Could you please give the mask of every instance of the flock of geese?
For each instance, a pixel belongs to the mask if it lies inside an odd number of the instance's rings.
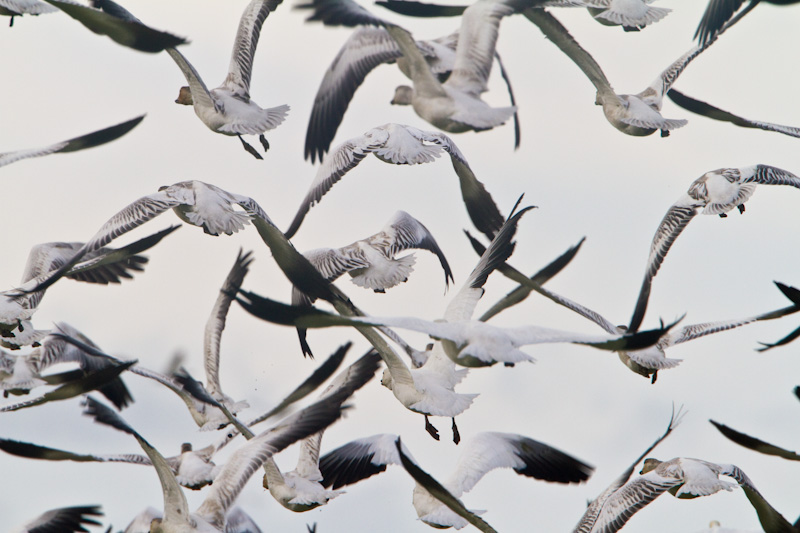
[[[771,486],[763,465],[790,471],[798,454],[749,434],[716,400],[696,406],[682,396],[712,400],[713,392],[680,390],[680,375],[707,372],[699,381],[725,381],[733,412],[760,412],[760,394],[780,396],[779,383],[795,379],[800,283],[769,271],[745,272],[710,255],[696,260],[692,275],[708,285],[697,301],[748,292],[755,285],[770,293],[766,309],[743,297],[728,313],[695,323],[693,300],[680,309],[661,308],[685,253],[679,250],[695,231],[697,215],[717,215],[714,231],[723,234],[761,188],[791,199],[800,187],[800,168],[761,159],[762,139],[800,137],[800,128],[746,118],[676,91],[681,76],[740,34],[758,0],[709,0],[693,40],[688,27],[665,43],[678,59],[653,68],[654,80],[638,93],[617,93],[612,60],[604,73],[578,29],[567,29],[578,10],[630,43],[675,15],[651,0],[480,0],[468,6],[385,0],[369,5],[346,0],[314,0],[289,6],[278,0],[250,0],[240,15],[226,76],[210,90],[191,61],[206,70],[201,35],[187,37],[157,20],[160,8],[104,0],[0,0],[0,14],[11,17],[1,41],[38,71],[36,51],[14,41],[51,17],[59,35],[88,40],[114,63],[154,66],[137,74],[158,90],[157,101],[191,105],[197,118],[178,113],[164,120],[166,106],[92,131],[71,117],[72,138],[57,143],[43,127],[41,148],[0,146],[0,179],[28,217],[6,222],[12,239],[3,273],[24,262],[21,280],[7,279],[0,295],[0,418],[0,464],[7,475],[0,516],[31,519],[18,530],[34,533],[84,531],[253,533],[290,528],[272,515],[297,513],[306,531],[410,531],[413,527],[549,530],[555,522],[583,533],[629,530],[678,531],[669,518],[650,518],[665,499],[683,499],[671,514],[731,492],[731,506],[767,533],[800,532],[796,509],[781,506],[791,488]],[[666,213],[635,224],[620,208],[637,202],[613,166],[640,165],[624,153],[644,143],[661,158],[637,170],[642,180],[688,166],[668,143],[706,121],[724,135],[745,136],[752,153],[732,153],[712,138],[694,149],[749,165],[698,170],[678,188],[654,178],[647,186]],[[556,257],[529,237],[539,216],[552,217],[555,209],[536,196],[540,181],[580,205],[610,203],[605,217],[581,226],[588,237]],[[595,101],[548,101],[519,90],[512,58],[544,36],[546,48]],[[578,191],[571,168],[591,152],[569,144],[573,123],[531,119],[523,110],[569,108],[589,117],[602,107],[608,158],[595,164],[592,188]],[[619,277],[602,274],[622,259],[638,271],[628,287],[609,290],[628,317],[607,318],[576,288],[561,282],[588,253],[594,253],[590,285],[611,287]],[[782,376],[735,374],[714,344],[740,328],[753,332],[737,341],[746,357],[778,358]],[[625,238],[610,250],[586,252],[597,232],[613,217],[646,228],[647,242]],[[718,450],[737,450],[737,465],[722,454],[700,458],[678,437],[684,423]],[[79,183],[90,202],[37,206],[35,197],[57,196],[57,179]],[[124,502],[126,518],[104,501],[82,501],[82,473],[67,475],[70,461],[96,476],[94,495]],[[791,250],[798,220],[790,210],[785,227],[745,229],[747,216],[736,222],[743,242],[783,230]],[[411,81],[364,109],[361,105],[395,66]],[[300,53],[269,36],[299,16],[305,19]],[[302,54],[330,35],[339,35],[338,50],[314,50],[330,66],[315,72]],[[296,80],[261,76],[280,55],[294,53]],[[60,97],[56,89],[16,129],[60,120],[44,107]],[[503,42],[501,28],[521,22],[534,38],[525,43]],[[188,329],[203,354],[171,357]],[[299,161],[302,142],[305,159],[317,169],[279,173],[277,162]],[[480,484],[508,508],[478,510]],[[114,182],[129,172],[142,175],[137,194],[118,202],[131,189]],[[478,483],[494,469],[512,469],[518,480]],[[666,352],[716,359],[713,367],[692,366]],[[429,40],[418,39],[416,28],[436,25],[451,32]],[[675,458],[651,455],[673,432]],[[721,527],[734,517],[721,512],[704,531],[746,531]],[[543,175],[539,161],[556,157],[562,175]],[[550,154],[536,146],[537,130],[556,140]],[[79,83],[70,66],[59,65],[60,84]],[[125,500],[141,489],[150,503],[136,510]],[[9,85],[6,101],[26,96],[23,81]],[[202,132],[199,146],[165,130]],[[110,454],[103,447],[112,434],[128,452]],[[170,248],[177,268],[171,280],[162,277]],[[396,475],[399,497],[374,475]],[[297,457],[294,470],[281,470],[284,448]],[[756,328],[779,323],[777,337],[759,337]],[[449,478],[430,456],[456,462]],[[146,299],[146,307],[129,306],[113,294]],[[92,86],[81,101],[58,105],[92,108]],[[619,464],[604,459],[599,442],[613,447]],[[164,434],[181,443],[179,454],[160,443]],[[41,223],[45,234],[71,241],[36,241]],[[309,123],[297,128],[302,105],[309,108]],[[208,2],[191,6],[195,12],[220,10]],[[115,334],[145,341],[132,349]],[[124,93],[125,105],[140,105],[135,93]],[[207,21],[209,33],[224,34],[225,27]],[[537,228],[562,240],[561,228]],[[766,423],[783,424],[782,416],[770,413]],[[431,181],[410,183],[422,171]],[[41,463],[52,472],[35,477]]]

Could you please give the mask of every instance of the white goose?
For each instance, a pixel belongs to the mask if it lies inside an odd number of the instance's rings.
[[[459,179],[463,200],[474,225],[491,239],[504,221],[490,194],[476,177],[462,153],[449,137],[441,133],[425,131],[405,125],[389,123],[369,130],[359,137],[351,138],[335,148],[319,168],[290,226],[284,234],[290,239],[297,232],[310,208],[319,203],[327,192],[370,153],[385,163],[411,165],[432,162],[441,155],[442,149],[449,154],[454,169]]]
[[[405,211],[397,211],[380,232],[342,248],[322,248],[308,251],[303,254],[326,279],[332,282],[345,273],[350,275],[354,284],[381,293],[407,280],[413,270],[415,258],[412,253],[399,258],[395,257],[400,252],[411,249],[425,249],[437,256],[445,274],[446,288],[453,278],[451,269],[441,249],[433,236],[425,226]],[[291,305],[308,305],[314,302],[295,287],[292,288]],[[297,329],[304,355],[312,355],[306,340],[305,330]]]
[[[640,326],[645,314],[653,280],[672,245],[689,223],[697,214],[727,216],[726,213],[736,208],[742,213],[745,209],[744,204],[754,193],[757,185],[788,185],[800,189],[800,178],[790,172],[771,166],[758,164],[739,168],[723,168],[705,173],[691,184],[689,188],[669,209],[661,221],[655,233],[646,265],[645,274],[632,318],[628,327],[629,331],[636,331]]]
[[[398,87],[392,104],[411,105],[419,116],[434,126],[450,133],[487,130],[501,125],[511,118],[516,110],[515,106],[492,108],[480,98],[480,94],[486,91],[488,78],[494,58],[496,41],[501,18],[516,12],[524,3],[514,0],[479,0],[465,11],[462,19],[453,71],[444,83],[440,82],[431,70],[423,54],[409,32],[402,28],[372,15],[351,0],[315,0],[300,7],[315,9],[309,20],[320,20],[329,25],[381,25],[395,40],[408,64],[410,77],[415,87],[402,86]]]
[[[548,445],[521,435],[495,432],[479,432],[465,442],[454,471],[443,485],[456,498],[469,491],[490,471],[499,468],[512,468],[518,474],[551,482],[566,483],[580,483],[589,478],[594,468],[567,454]],[[389,465],[402,463],[396,444],[397,435],[381,434],[352,441],[324,455],[320,460],[320,467],[323,477],[323,485],[336,489],[362,480],[384,471]],[[467,525],[467,521],[453,512],[420,485],[415,484],[412,502],[420,520],[435,528],[461,528]],[[407,449],[401,444],[405,456],[414,461]]]
[[[129,132],[143,120],[145,115],[141,115],[135,118],[113,126],[99,130],[74,138],[43,147],[9,152],[0,153],[0,168],[20,160],[57,153],[68,153],[98,146],[114,140]],[[2,14],[2,4],[3,0],[0,0],[0,14]]]
[[[715,41],[716,37],[701,46],[696,46],[681,56],[662,72],[647,88],[636,94],[616,94],[600,67],[591,55],[581,47],[559,21],[548,12],[536,9],[528,9],[523,13],[530,20],[583,71],[597,90],[596,104],[602,106],[606,119],[616,128],[626,134],[636,136],[646,136],[660,130],[662,136],[667,136],[671,130],[684,126],[688,121],[681,119],[666,119],[660,114],[664,96],[691,61]]]
[[[241,137],[245,134],[258,135],[265,152],[269,147],[264,132],[275,128],[283,122],[289,110],[289,106],[285,105],[264,109],[251,100],[249,91],[254,58],[263,23],[271,12],[275,10],[282,0],[252,0],[245,9],[240,20],[233,48],[227,76],[219,87],[209,90],[198,73],[188,60],[174,47],[166,48],[166,52],[173,58],[189,84],[181,88],[176,103],[186,105],[192,105],[196,114],[205,125],[214,132],[239,138],[245,150],[258,159],[263,159],[261,155]],[[132,14],[111,0],[93,0],[95,5],[127,21],[139,21]]]

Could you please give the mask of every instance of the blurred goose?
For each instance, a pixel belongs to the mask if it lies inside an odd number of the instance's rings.
[[[594,468],[571,456],[548,445],[521,435],[495,432],[480,432],[465,442],[454,471],[443,486],[457,499],[470,490],[489,472],[497,468],[512,468],[518,474],[551,482],[566,483],[579,483],[588,479]],[[352,441],[324,455],[320,460],[320,470],[323,476],[322,484],[335,489],[358,482],[386,470],[387,465],[401,464],[396,435],[381,434]],[[433,527],[459,529],[467,525],[467,521],[446,507],[418,483],[414,489],[412,502],[420,520]],[[408,450],[401,443],[400,448],[408,458],[416,463]]]
[[[283,122],[289,110],[287,105],[264,109],[251,100],[249,91],[254,58],[263,23],[271,12],[275,10],[282,0],[251,0],[242,14],[235,39],[227,76],[220,87],[209,90],[191,63],[174,47],[165,48],[185,77],[188,85],[181,88],[176,103],[193,106],[195,113],[208,128],[217,133],[238,137],[246,151],[258,159],[264,158],[242,138],[244,134],[258,135],[265,152],[270,147],[263,132],[275,128]],[[95,5],[126,21],[139,21],[132,14],[111,0],[92,0]]]
[[[672,245],[689,223],[697,214],[725,216],[736,207],[741,214],[745,209],[744,204],[754,193],[757,185],[788,185],[800,189],[800,177],[779,168],[760,164],[750,166],[737,168],[721,168],[704,174],[693,182],[689,188],[669,209],[661,221],[655,233],[646,266],[644,278],[628,330],[637,331],[644,317],[653,280]]]
[[[0,439],[0,449],[10,454],[35,459],[55,461],[96,462],[106,462],[125,463],[152,466],[152,462],[146,455],[136,454],[79,454],[71,452],[8,439]],[[180,455],[166,458],[167,462],[181,485],[192,490],[197,490],[211,483],[219,469],[211,459],[216,450],[214,444],[198,450],[193,450],[191,443],[182,443]]]
[[[301,440],[300,451],[296,468],[288,472],[282,472],[271,457],[264,464],[265,473],[262,484],[282,506],[294,512],[305,512],[326,504],[331,500],[344,492],[340,490],[328,490],[322,485],[323,475],[320,471],[319,464],[320,449],[323,432],[321,431]],[[373,349],[369,352],[336,376],[336,377],[320,396],[321,400],[341,390],[358,390],[372,378],[380,363],[380,357]]]
[[[203,502],[195,512],[190,513],[187,500],[164,457],[139,434],[109,408],[89,397],[86,401],[86,413],[102,424],[109,425],[134,437],[151,460],[158,474],[163,493],[164,507],[163,518],[154,520],[150,531],[164,533],[176,533],[225,531],[228,512],[251,475],[271,456],[298,440],[323,429],[341,416],[341,404],[348,398],[347,390],[318,402],[285,419],[278,425],[258,435],[236,451],[216,477]]]
[[[13,27],[15,16],[30,15],[34,16],[58,11],[59,9],[40,0],[0,0],[0,15],[6,16],[10,17],[9,27]]]
[[[40,373],[52,365],[63,363],[76,363],[80,369],[79,376],[85,376],[103,369],[116,366],[118,361],[103,354],[91,340],[75,328],[61,321],[53,328],[29,354],[15,356],[0,349],[0,387],[7,398],[9,393],[17,395],[28,394],[33,388],[47,384],[54,384],[62,381],[49,381]],[[127,388],[121,378],[115,378],[109,383],[102,386],[99,390],[120,410],[129,405],[133,400]],[[91,347],[91,351],[85,350],[75,344]]]
[[[415,87],[399,86],[391,103],[401,105],[412,105],[418,115],[432,125],[450,133],[487,130],[502,125],[513,116],[516,110],[515,106],[492,108],[479,97],[486,90],[488,78],[494,58],[496,41],[501,18],[516,12],[525,3],[518,0],[479,0],[464,12],[460,28],[455,61],[451,74],[444,83],[439,81],[409,32],[401,27],[374,16],[351,0],[315,0],[299,7],[314,9],[314,14],[307,20],[320,20],[327,25],[371,25],[383,27],[394,39],[408,65],[409,75]]]
[[[84,532],[88,531],[83,526],[99,525],[101,523],[90,517],[97,517],[104,516],[99,505],[92,506],[81,506],[67,507],[49,510],[30,522],[18,529],[14,530],[17,533],[52,533]]]
[[[674,89],[670,89],[666,94],[674,103],[687,110],[707,117],[716,120],[728,122],[741,127],[748,128],[754,128],[781,133],[793,137],[800,137],[800,128],[747,119],[733,114],[715,107],[705,102],[700,101],[690,97]]]
[[[622,528],[630,517],[629,515],[617,515],[612,524],[609,515],[615,515],[621,503],[618,493],[627,483],[634,471],[635,467],[677,427],[686,413],[680,407],[676,412],[673,404],[673,410],[670,422],[665,433],[656,440],[616,479],[596,498],[589,503],[585,512],[574,529],[572,533],[597,533],[601,532],[612,533]],[[597,523],[602,524],[595,528]]]
[[[113,141],[129,132],[143,120],[145,115],[142,115],[128,121],[74,138],[44,147],[10,152],[0,153],[0,168],[20,160],[56,153],[68,153],[98,146]],[[4,0],[0,0],[0,14],[3,14],[3,4]],[[46,4],[40,4],[46,7],[51,7]]]
[[[84,243],[51,242],[37,245],[30,250],[19,288],[0,292],[0,346],[13,349],[39,341],[47,334],[46,330],[35,330],[29,320],[35,312],[44,295],[43,291],[24,293],[46,279],[52,271],[64,265]],[[66,271],[66,277],[82,282],[102,284],[119,283],[124,279],[131,279],[133,272],[142,270],[149,258],[138,254],[152,247],[180,226],[173,226],[121,248],[117,249],[102,247],[85,255],[84,260]]]
[[[688,121],[681,119],[666,119],[660,114],[664,95],[691,61],[701,53],[717,39],[713,39],[702,45],[696,46],[681,56],[659,75],[647,88],[636,94],[616,94],[600,67],[590,54],[580,46],[561,23],[549,13],[543,10],[528,9],[523,13],[530,20],[583,71],[597,90],[596,105],[601,105],[607,120],[616,128],[626,134],[636,136],[646,136],[660,130],[662,136],[667,136],[671,130],[684,126]]]
[[[127,13],[124,9],[109,0],[91,0],[95,7],[89,7],[72,0],[44,0],[58,8],[96,34],[107,36],[119,44],[140,51],[150,53],[157,53],[167,48],[177,46],[188,42],[185,38],[179,37],[167,32],[156,30],[144,24],[133,16],[120,18],[119,12],[107,13],[98,8],[102,4],[111,4],[119,11]]]
[[[721,32],[725,25],[741,7],[745,0],[709,0],[708,4],[694,36],[702,44],[714,38],[717,34]],[[737,20],[741,18],[751,11],[761,0],[749,0],[748,5],[736,15]],[[800,0],[763,0],[767,3],[779,6],[785,6],[797,4]]]
[[[334,281],[346,272],[350,275],[354,284],[381,293],[407,280],[413,270],[415,256],[411,254],[396,258],[397,253],[410,249],[425,249],[437,256],[445,274],[446,287],[453,278],[451,269],[442,251],[433,236],[425,226],[405,211],[398,211],[380,232],[342,248],[322,248],[309,251],[304,254],[314,266],[327,280]],[[293,305],[308,305],[314,302],[297,289],[293,287],[291,301]],[[311,355],[311,351],[305,339],[305,330],[298,329],[303,355]]]
[[[249,197],[228,192],[214,185],[192,180],[161,187],[158,192],[143,197],[128,205],[108,220],[94,236],[75,253],[71,259],[34,287],[21,291],[27,294],[43,290],[50,286],[68,271],[86,254],[104,246],[121,235],[149,221],[171,208],[182,221],[203,228],[205,233],[216,236],[222,233],[230,235],[244,228],[246,224],[252,222],[262,239],[271,249],[274,259],[293,284],[311,296],[331,300],[338,298],[331,293],[330,285],[319,273],[293,246],[274,225],[267,214],[256,201]],[[243,210],[234,210],[233,204],[238,205]]]
[[[485,187],[476,177],[465,158],[453,141],[444,134],[425,131],[404,125],[389,123],[371,129],[361,136],[352,138],[338,146],[320,166],[290,226],[285,233],[287,238],[294,236],[311,207],[321,202],[323,196],[346,174],[355,167],[370,153],[385,163],[410,165],[433,162],[445,150],[450,156],[451,162],[460,182],[462,197],[470,217],[477,228],[491,239],[503,223],[503,218]]]

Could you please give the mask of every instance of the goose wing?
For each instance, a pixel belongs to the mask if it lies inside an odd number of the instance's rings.
[[[800,461],[800,456],[796,452],[787,450],[771,444],[733,429],[726,425],[717,422],[713,420],[709,420],[726,438],[742,446],[763,454],[777,456],[789,460],[796,461]]]
[[[252,262],[252,252],[243,253],[240,248],[236,261],[226,277],[205,327],[204,334],[204,363],[206,375],[206,385],[208,392],[215,398],[219,400],[222,396],[222,390],[219,381],[219,364],[221,335],[225,327],[226,318],[232,301],[249,270],[249,266]]]
[[[94,147],[110,142],[124,135],[130,131],[135,127],[143,120],[145,115],[142,115],[128,121],[45,147],[33,149],[2,153],[0,153],[0,167],[10,164],[19,160],[46,155],[53,153],[61,153],[72,152]]]
[[[646,506],[663,493],[671,488],[679,485],[684,481],[679,478],[663,477],[654,470],[627,483],[613,493],[604,503],[594,523],[594,527],[590,531],[594,533],[614,533],[620,530],[634,514]]]
[[[245,100],[250,100],[249,87],[251,78],[253,62],[262,26],[269,14],[275,10],[282,0],[252,0],[247,6],[242,14],[235,39],[228,73],[223,83],[224,86],[237,96]]]
[[[741,168],[741,184],[754,183],[766,185],[789,185],[800,189],[800,178],[794,174],[785,170],[779,168],[761,164],[749,167]]]
[[[385,471],[388,465],[397,465],[402,464],[395,443],[398,435],[386,434],[380,434],[354,440],[329,452],[320,458],[319,467],[323,477],[321,483],[324,487],[336,489],[353,484]],[[403,450],[409,458],[411,455],[407,448],[403,444]]]
[[[101,523],[89,517],[95,517],[104,516],[99,505],[92,506],[77,506],[54,509],[47,511],[22,527],[22,533],[52,533],[83,532],[88,531],[82,526],[100,525]]]
[[[79,454],[67,451],[9,439],[0,439],[0,449],[7,453],[18,456],[34,459],[57,461],[62,461],[66,460],[78,462],[120,462],[144,465],[148,466],[152,464],[148,457],[140,454],[121,454],[109,455],[87,454]]]
[[[702,17],[694,36],[702,45],[717,34],[717,33],[733,16],[736,11],[741,7],[743,0],[710,0]],[[753,6],[759,2],[751,0],[750,5]],[[748,7],[747,10],[752,9],[752,7]]]
[[[192,97],[193,105],[197,105],[204,108],[217,110],[219,112],[223,111],[212,95],[199,74],[193,66],[182,53],[173,48],[168,48],[166,51],[175,62],[183,74],[188,84]]]

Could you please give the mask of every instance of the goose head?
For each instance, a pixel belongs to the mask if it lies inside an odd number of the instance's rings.
[[[190,88],[188,86],[184,86],[180,88],[179,94],[175,102],[176,103],[184,105],[193,105],[193,100]]]
[[[394,96],[390,103],[393,105],[412,105],[413,88],[409,86],[405,85],[401,85],[396,88]]]

